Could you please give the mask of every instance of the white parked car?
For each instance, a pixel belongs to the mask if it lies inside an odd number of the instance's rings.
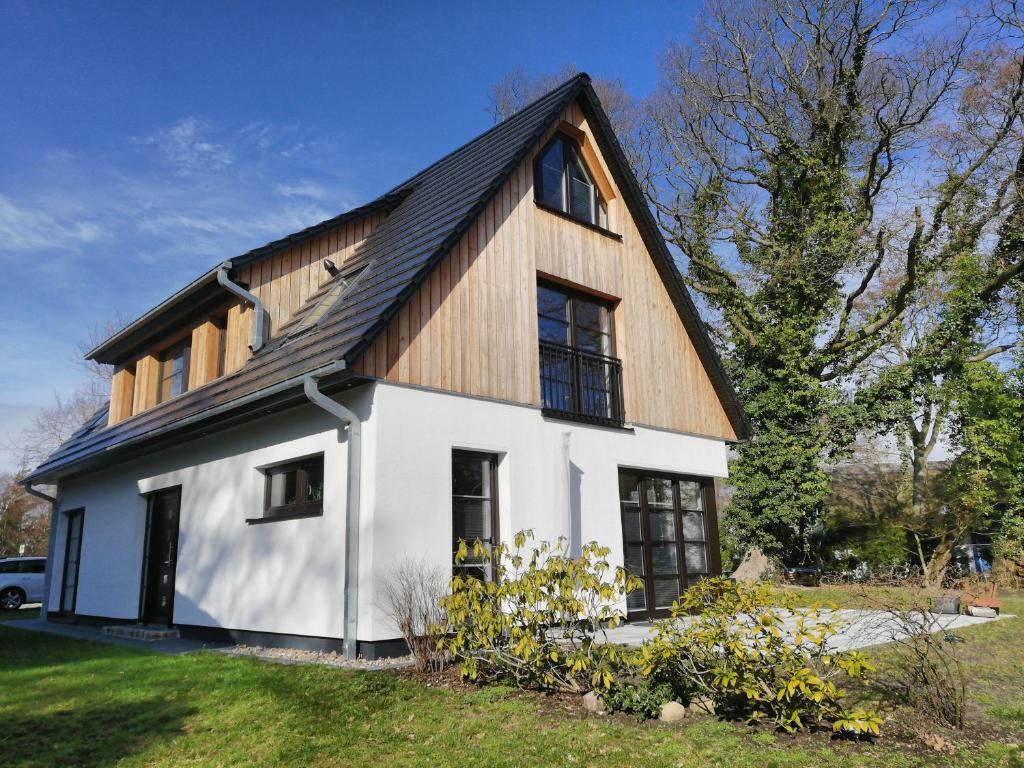
[[[16,610],[26,603],[41,602],[43,597],[46,562],[45,557],[14,557],[0,559],[0,610]]]

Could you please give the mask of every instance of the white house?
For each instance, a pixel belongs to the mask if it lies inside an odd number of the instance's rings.
[[[509,539],[516,530],[533,528],[537,538],[600,541],[646,585],[627,600],[630,617],[646,617],[666,608],[689,581],[720,570],[713,479],[726,476],[726,444],[748,436],[741,408],[586,75],[581,74],[369,204],[219,264],[90,352],[88,358],[115,366],[110,403],[28,477],[27,484],[56,484],[45,609],[48,620],[171,625],[183,632],[229,635],[249,643],[339,647],[371,657],[399,649],[398,633],[378,603],[381,584],[410,555],[449,567],[458,538]]]

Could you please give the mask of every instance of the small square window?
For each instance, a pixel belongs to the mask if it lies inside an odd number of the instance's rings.
[[[324,456],[319,455],[266,468],[263,471],[266,477],[265,490],[264,519],[322,515],[324,484]]]
[[[158,397],[158,402],[163,402],[188,390],[189,369],[191,346],[191,339],[189,337],[161,353],[160,362]]]

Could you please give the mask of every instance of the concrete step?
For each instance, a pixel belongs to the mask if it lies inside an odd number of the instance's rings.
[[[180,634],[177,629],[164,627],[153,627],[122,625],[112,625],[102,627],[103,634],[116,637],[148,641],[155,641],[180,638]]]

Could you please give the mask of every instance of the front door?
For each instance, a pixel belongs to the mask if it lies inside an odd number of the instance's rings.
[[[716,517],[714,513],[714,485],[710,479],[621,470],[619,476],[621,513],[626,570],[643,581],[642,587],[626,597],[629,619],[646,619],[667,615],[672,603],[687,587],[702,578],[720,572]]]
[[[147,538],[143,569],[143,594],[141,618],[146,623],[170,626],[172,622],[178,542],[180,488],[175,488],[151,494],[148,498],[147,523]]]

